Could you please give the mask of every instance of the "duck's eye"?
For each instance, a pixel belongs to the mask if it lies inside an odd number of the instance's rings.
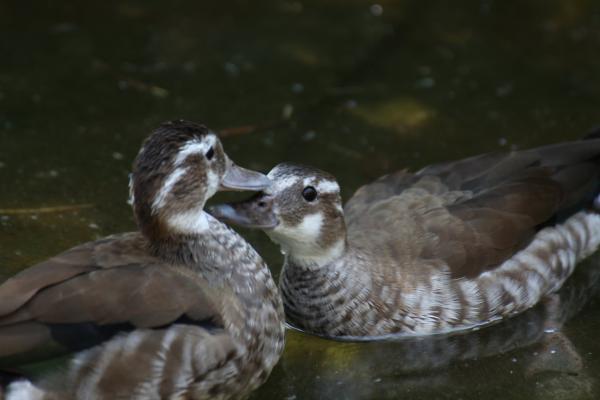
[[[311,202],[315,200],[317,196],[317,192],[315,188],[311,186],[308,186],[303,190],[302,195],[303,197],[306,201]]]
[[[209,161],[212,160],[212,159],[214,155],[214,148],[211,146],[210,148],[205,154],[206,157]]]

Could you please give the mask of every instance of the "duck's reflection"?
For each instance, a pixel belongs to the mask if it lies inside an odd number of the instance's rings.
[[[441,398],[479,398],[484,394],[507,394],[517,390],[534,398],[560,398],[560,392],[572,396],[594,394],[594,379],[585,374],[585,361],[561,329],[566,322],[580,311],[589,300],[600,293],[600,257],[596,257],[581,267],[560,292],[530,311],[498,325],[461,335],[428,337],[384,342],[354,343],[335,342],[289,331],[286,353],[269,382],[253,395],[253,399],[277,398],[292,399],[375,399],[404,397],[417,398],[431,398],[432,393]],[[194,394],[207,362],[224,358],[222,354],[209,354],[220,346],[208,346],[202,330],[192,325],[179,324],[163,329],[134,331],[117,335],[102,344],[75,354],[60,368],[43,373],[35,383],[42,390],[40,399],[197,398]],[[29,384],[24,381],[12,381],[7,394],[9,399]]]
[[[252,396],[253,400],[271,396],[275,398],[316,399],[453,398],[478,399],[484,396],[501,396],[505,398],[561,398],[558,393],[563,392],[572,398],[593,396],[594,378],[586,375],[585,356],[580,355],[566,333],[561,330],[566,322],[577,314],[591,299],[600,294],[600,254],[581,265],[562,290],[528,312],[497,325],[460,335],[428,337],[382,342],[360,343],[344,343],[318,339],[294,332],[289,332],[286,352],[271,380],[259,391]]]

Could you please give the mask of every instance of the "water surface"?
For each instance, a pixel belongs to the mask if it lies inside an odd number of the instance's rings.
[[[592,0],[534,0],[525,2],[475,1],[292,1],[163,2],[141,1],[61,2],[34,5],[16,1],[0,2],[0,279],[78,243],[135,228],[127,199],[127,175],[142,138],[163,119],[188,118],[222,131],[227,152],[238,164],[265,171],[282,160],[313,164],[338,176],[346,199],[362,184],[390,171],[486,152],[521,148],[578,138],[600,121],[600,3]],[[582,271],[575,301],[569,293],[514,325],[500,325],[470,337],[416,343],[337,343],[289,331],[286,352],[267,384],[253,394],[252,399],[348,399],[419,398],[592,399],[600,397],[600,302],[592,263]],[[258,232],[243,231],[277,274],[282,260],[277,248]],[[562,334],[544,333],[545,324],[561,327]]]

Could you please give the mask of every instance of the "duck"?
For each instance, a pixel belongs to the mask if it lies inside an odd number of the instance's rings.
[[[269,269],[254,248],[234,231],[204,211],[205,202],[219,190],[261,190],[271,185],[266,175],[237,166],[227,155],[217,135],[204,125],[184,120],[164,122],[146,138],[134,162],[130,184],[131,201],[138,231],[118,234],[80,245],[20,272],[0,285],[0,356],[9,357],[33,351],[50,342],[77,352],[65,379],[46,379],[39,383],[20,380],[9,384],[6,398],[66,398],[144,398],[241,399],[265,381],[280,357],[284,346],[284,318],[282,301]]]
[[[441,334],[481,328],[525,311],[559,289],[579,262],[594,252],[600,244],[600,201],[598,179],[600,172],[600,138],[591,135],[587,139],[504,153],[489,153],[427,166],[415,172],[404,169],[384,176],[359,188],[343,207],[340,187],[334,176],[317,168],[289,163],[278,164],[267,174],[272,185],[243,202],[218,204],[208,210],[217,218],[240,226],[261,229],[280,247],[284,260],[279,282],[288,323],[297,329],[327,338],[366,340],[390,337]]]

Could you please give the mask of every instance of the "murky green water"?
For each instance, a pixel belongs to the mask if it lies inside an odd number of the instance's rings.
[[[143,137],[160,121],[180,117],[199,121],[224,132],[226,150],[237,163],[264,171],[283,160],[312,164],[336,174],[347,198],[361,185],[387,172],[483,152],[524,147],[577,138],[600,121],[600,3],[594,0],[480,1],[295,1],[163,2],[160,1],[50,2],[34,5],[18,1],[0,1],[0,210],[0,279],[80,242],[135,228],[127,198],[127,173]],[[286,352],[267,384],[253,394],[252,399],[375,399],[416,398],[595,399],[600,397],[600,302],[597,261],[582,269],[557,301],[508,324],[496,326],[468,336],[397,343],[335,343],[289,331]],[[258,232],[245,232],[277,274],[282,259],[275,246]],[[42,210],[17,215],[13,209],[72,206],[71,211]],[[562,325],[562,335],[543,332]]]

